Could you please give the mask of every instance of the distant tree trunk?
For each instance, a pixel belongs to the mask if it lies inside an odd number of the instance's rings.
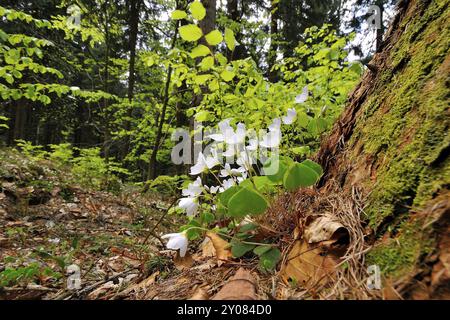
[[[236,48],[232,51],[227,48],[227,57],[229,61],[244,59],[246,55],[246,49],[244,44],[242,44],[242,34],[240,30],[235,30],[235,36],[237,43]],[[237,23],[241,23],[241,18],[242,12],[239,11],[239,0],[227,0],[227,14],[229,19]]]
[[[163,127],[165,121],[167,108],[169,100],[169,93],[172,74],[173,68],[170,64],[166,76],[166,81],[163,96],[163,104],[161,114],[159,118],[157,131],[156,135],[155,142],[152,153],[150,159],[149,164],[148,177],[147,175],[148,180],[156,178],[157,172],[157,154],[162,143]],[[178,36],[178,29],[179,23],[178,19],[175,23],[175,29],[174,34],[172,39],[171,50],[175,47]],[[179,6],[177,3],[177,9]]]
[[[216,7],[217,5],[216,0],[203,0],[201,1],[204,6],[206,10],[206,17],[201,21],[200,21],[199,25],[202,30],[203,34],[205,35],[209,33],[215,29],[216,19]],[[194,97],[192,105],[194,107],[200,105],[203,98],[203,94],[207,92],[208,88],[204,85],[201,89],[201,93],[198,94]],[[210,47],[206,41],[204,37],[202,37],[199,42],[211,48],[211,51],[214,52],[214,48]],[[195,120],[193,116],[190,120],[190,129],[193,130]],[[192,151],[191,158],[192,162],[195,162],[197,155]],[[192,141],[191,150],[195,151],[194,145],[194,141]]]
[[[28,101],[24,99],[20,99],[15,104],[13,122],[13,127],[12,136],[10,140],[10,144],[14,144],[16,140],[21,139],[26,139],[26,129],[27,119],[29,111]]]
[[[206,16],[203,20],[199,22],[199,26],[202,30],[205,35],[214,30],[216,21],[216,0],[201,0],[201,1],[204,6],[206,10]],[[204,38],[204,37],[198,41],[202,44],[209,46]]]
[[[278,78],[278,73],[272,69],[276,62],[278,50],[278,46],[276,37],[278,33],[278,3],[273,3],[270,8],[271,12],[270,29],[270,46],[268,56],[268,77],[270,82],[276,82]]]
[[[132,117],[133,109],[132,104],[134,96],[135,78],[135,69],[136,51],[137,39],[139,28],[139,17],[142,0],[130,0],[129,17],[129,50],[130,54],[129,63],[129,71],[128,86],[127,95],[130,106],[127,114],[129,119],[133,118]],[[123,145],[121,157],[123,160],[129,151],[130,137],[127,136]],[[129,131],[131,128],[131,121],[127,120],[125,126],[126,131]]]
[[[380,22],[381,20],[380,28],[377,28],[376,33],[376,50],[378,51],[381,47],[385,30],[383,19],[384,15],[384,9],[385,11],[384,5],[384,1],[380,1],[379,0],[378,5],[380,9]]]
[[[104,21],[105,43],[104,72],[103,87],[103,91],[107,93],[109,92],[109,70],[110,48],[110,41],[109,22],[108,8],[109,2],[110,1],[106,0],[103,7],[104,17]],[[110,118],[107,111],[109,104],[108,98],[103,98],[103,115],[104,119],[103,128],[103,150],[104,156],[107,162],[110,155],[111,137],[107,118]]]

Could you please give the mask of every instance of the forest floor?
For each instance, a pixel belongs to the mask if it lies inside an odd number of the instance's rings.
[[[49,161],[33,160],[16,151],[3,149],[0,153],[0,299],[202,299],[341,299],[345,298],[368,299],[398,299],[403,297],[396,288],[409,284],[411,280],[402,280],[400,285],[392,286],[386,283],[382,291],[367,290],[364,282],[365,267],[362,258],[370,247],[363,239],[367,237],[367,231],[361,224],[361,209],[357,193],[345,196],[340,193],[321,193],[313,189],[284,194],[272,206],[259,224],[266,225],[265,232],[270,232],[282,252],[282,260],[277,271],[269,273],[260,272],[257,258],[233,259],[227,241],[214,234],[207,234],[206,238],[190,242],[187,257],[180,258],[178,252],[167,250],[161,236],[178,230],[179,226],[187,222],[182,216],[167,213],[176,200],[161,193],[143,192],[141,187],[123,185],[120,192],[108,192],[95,190],[79,183],[70,172],[69,168],[62,168]],[[313,247],[299,240],[298,234],[306,234],[305,227],[308,220],[318,216],[319,212],[337,214],[346,231],[337,238],[335,230]],[[294,275],[296,280],[307,283],[313,280],[314,285],[308,287],[286,281],[289,275]],[[349,237],[361,241],[346,242]],[[341,240],[346,241],[344,255]],[[328,289],[321,291],[326,285]]]
[[[49,161],[35,161],[25,157],[16,151],[2,150],[0,168],[0,299],[207,299],[217,292],[239,267],[245,266],[249,270],[257,270],[257,262],[239,263],[218,261],[211,243],[190,243],[193,253],[181,260],[174,251],[166,250],[160,236],[177,230],[182,221],[179,216],[166,214],[173,201],[154,194],[142,193],[140,188],[126,187],[118,194],[93,190],[77,184],[69,170],[59,168]],[[259,285],[258,298],[271,298],[271,288],[264,288],[272,282],[269,275],[260,280],[254,271]],[[79,267],[80,288],[74,290],[68,289],[68,283],[75,275]]]

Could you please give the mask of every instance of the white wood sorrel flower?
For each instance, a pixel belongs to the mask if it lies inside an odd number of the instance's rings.
[[[196,164],[195,165],[191,167],[190,174],[193,175],[198,175],[208,170],[209,169],[211,169],[220,164],[220,163],[217,158],[217,153],[216,149],[211,151],[212,154],[206,157],[204,156],[202,152],[199,153]]]
[[[236,169],[232,169],[230,165],[231,164],[226,163],[224,167],[225,168],[220,171],[220,175],[219,176],[224,178],[230,176],[241,176],[244,172],[248,171],[243,167],[242,166]]]
[[[287,111],[287,116],[282,117],[282,120],[284,124],[288,125],[293,124],[297,116],[297,112],[296,112],[295,108],[289,108]]]
[[[180,257],[184,257],[187,251],[188,245],[188,239],[185,232],[180,232],[182,233],[172,233],[164,235],[160,238],[165,239],[169,239],[168,243],[166,245],[167,248],[173,250],[180,250]]]
[[[263,135],[260,141],[260,146],[264,147],[265,148],[277,148],[281,142],[281,121],[279,118],[275,118],[272,123],[269,127],[269,131],[267,134]]]
[[[302,93],[295,98],[295,102],[299,104],[306,102],[308,98],[309,92],[308,93],[308,88],[309,87],[305,86],[302,91]]]
[[[236,131],[230,126],[230,118],[219,123],[218,126],[220,130],[220,133],[216,134],[209,135],[209,137],[217,142],[224,142],[231,145],[241,144],[244,143],[246,135],[246,128],[244,123],[238,123]]]
[[[187,189],[182,190],[182,195],[186,197],[180,199],[179,203],[179,207],[185,210],[188,216],[192,216],[196,214],[199,206],[198,202],[198,198],[203,190],[202,182],[199,176],[194,182],[189,184]]]

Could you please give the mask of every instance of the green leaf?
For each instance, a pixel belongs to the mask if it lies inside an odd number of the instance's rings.
[[[206,15],[206,10],[203,5],[200,1],[196,1],[190,4],[190,11],[194,19],[199,20],[197,21],[203,20]]]
[[[14,79],[12,75],[8,73],[7,72],[4,76],[4,78],[9,84],[13,84],[14,83]]]
[[[208,74],[205,74],[201,75],[196,75],[194,78],[195,83],[199,85],[202,85],[206,83],[211,77],[212,76]]]
[[[309,123],[307,128],[309,132],[315,135],[321,134],[322,132],[326,131],[327,127],[327,124],[325,120],[321,118],[313,118],[315,119],[311,119]]]
[[[220,193],[218,197],[219,201],[225,206],[228,207],[229,199],[230,201],[231,197],[235,195],[241,188],[240,186],[233,186],[223,191],[225,192]]]
[[[219,90],[220,86],[218,81],[216,80],[218,79],[213,79],[213,80],[209,82],[208,87],[211,92],[213,92]]]
[[[228,82],[232,80],[235,76],[235,73],[233,71],[225,70],[220,74],[220,75],[224,81]]]
[[[307,165],[298,163],[293,163],[289,168],[285,174],[283,181],[283,184],[286,189],[290,191],[294,190],[300,187],[306,187],[314,185],[317,181],[319,177],[318,173]]]
[[[239,228],[239,232],[242,233],[243,233],[257,229],[259,226],[257,224],[251,223],[247,223],[245,224]]]
[[[217,45],[223,41],[223,37],[221,33],[217,30],[213,30],[205,36],[205,38],[208,43],[209,44],[213,46]]]
[[[186,233],[186,235],[189,240],[193,240],[197,239],[201,236],[201,232],[200,230],[196,228],[191,228],[194,227],[201,227],[201,224],[197,221],[193,219],[186,225],[181,227],[181,231],[187,230]]]
[[[274,182],[270,180],[267,176],[256,176],[252,178],[252,179],[255,185],[258,190],[259,191],[264,193],[272,191],[275,184]]]
[[[339,57],[339,50],[335,49],[330,49],[329,54],[330,59],[333,60],[337,60]]]
[[[281,252],[276,248],[271,248],[273,249],[269,250],[261,255],[260,258],[259,267],[260,265],[261,270],[266,272],[275,269],[275,268],[281,257]]]
[[[203,222],[207,223],[210,224],[208,223],[213,223],[215,221],[215,217],[212,213],[208,212],[205,212],[201,214]]]
[[[188,24],[190,25],[181,26],[179,29],[180,35],[182,39],[186,41],[191,42],[199,40],[202,36],[203,35],[202,31],[198,26],[193,24]]]
[[[286,172],[292,160],[289,161],[280,157],[272,157],[274,158],[269,158],[264,164],[263,168],[266,175],[268,179],[275,183],[281,183]]]
[[[317,163],[311,160],[307,159],[308,160],[305,160],[301,163],[307,166],[312,169],[320,176],[323,174],[323,170],[321,166]]]
[[[256,247],[253,251],[256,255],[260,256],[272,249],[272,247],[267,245],[263,245]]]
[[[227,65],[228,61],[226,57],[222,54],[219,52],[215,54],[216,59],[219,63],[222,67],[223,66]]]
[[[306,128],[308,126],[310,117],[304,112],[300,111],[297,115],[297,121],[300,126],[304,128]]]
[[[187,17],[187,13],[184,11],[180,10],[176,10],[174,11],[173,11],[171,15],[171,19],[175,20],[179,20],[183,19]]]
[[[350,65],[349,70],[358,75],[359,77],[362,74],[363,70],[361,63],[357,62],[355,62]]]
[[[234,257],[239,258],[241,257],[255,248],[255,245],[248,244],[237,241],[232,241],[231,246],[231,252]]]
[[[207,70],[211,69],[214,65],[214,58],[212,56],[208,56],[208,57],[203,58],[199,65],[200,65],[201,69],[203,70]]]
[[[15,45],[21,42],[23,38],[23,35],[17,34],[13,34],[15,35],[11,35],[8,40],[10,44]]]
[[[256,215],[264,213],[268,206],[268,202],[260,193],[253,189],[248,187],[244,187],[229,199],[228,206],[229,209],[228,214],[233,217],[244,217],[247,215]]]
[[[195,58],[200,57],[206,56],[207,55],[211,53],[210,49],[206,46],[201,44],[194,48],[190,54],[191,57],[195,59]]]
[[[234,34],[234,33],[231,29],[227,28],[225,30],[225,36],[224,34],[225,42],[226,44],[229,49],[229,50],[233,51],[235,49],[236,41]]]
[[[296,155],[308,155],[310,152],[310,147],[308,146],[302,146],[298,147],[295,147],[290,150]]]
[[[208,121],[212,116],[210,112],[204,110],[199,112],[195,115],[195,117],[196,121],[201,122]]]
[[[150,67],[154,65],[155,61],[153,57],[150,56],[148,57],[143,58],[143,61],[146,67]]]

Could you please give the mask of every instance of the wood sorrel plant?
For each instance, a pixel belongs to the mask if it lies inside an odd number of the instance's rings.
[[[227,238],[231,239],[231,251],[234,257],[240,258],[251,251],[260,257],[260,270],[268,271],[274,269],[280,257],[280,250],[268,243],[255,243],[252,239],[252,231],[259,226],[253,222],[252,217],[263,214],[269,206],[268,198],[277,188],[282,186],[287,190],[293,190],[300,187],[306,187],[314,185],[322,174],[321,166],[309,159],[299,163],[288,157],[280,156],[278,152],[281,141],[281,125],[288,126],[295,122],[296,114],[295,109],[290,109],[285,117],[273,119],[272,123],[267,130],[260,132],[259,136],[249,136],[244,123],[238,123],[235,130],[231,125],[231,118],[218,123],[219,131],[206,137],[214,142],[208,146],[209,153],[199,152],[196,163],[190,168],[190,174],[199,177],[182,190],[183,198],[179,200],[178,208],[182,210],[190,217],[190,221],[187,225],[182,227],[182,232],[163,236],[170,239],[167,245],[169,249],[180,249],[180,255],[184,256],[187,250],[188,240],[197,238],[212,225],[214,231]],[[296,103],[304,103],[307,98],[307,90],[296,98]],[[224,228],[219,228],[219,222],[228,222],[228,226]],[[206,180],[213,178],[214,183],[204,183],[200,175]],[[262,151],[259,155],[263,157],[258,158],[258,151]],[[226,162],[222,161],[225,156]]]
[[[309,94],[306,84],[298,96],[291,96],[292,90],[285,94],[286,89],[298,84],[286,85],[272,85],[254,72],[250,64],[244,61],[229,61],[219,52],[214,52],[214,48],[224,41],[229,50],[233,50],[236,43],[232,30],[225,28],[224,36],[218,29],[205,35],[197,23],[205,17],[205,10],[200,1],[193,1],[189,7],[190,14],[180,10],[173,11],[172,20],[186,19],[189,23],[179,28],[179,34],[184,41],[194,43],[203,37],[207,45],[199,44],[190,52],[190,58],[195,59],[199,72],[175,69],[175,79],[183,80],[194,89],[194,94],[202,92],[203,100],[195,110],[195,120],[200,121],[213,122],[213,118],[229,118],[218,123],[218,131],[205,136],[212,142],[204,152],[199,153],[195,164],[191,167],[190,174],[198,177],[184,189],[177,209],[187,214],[190,222],[181,228],[181,232],[167,235],[169,249],[179,249],[182,256],[187,252],[188,241],[198,238],[209,229],[230,240],[232,254],[238,259],[251,251],[260,257],[260,270],[267,271],[274,269],[280,258],[280,251],[266,239],[261,243],[253,241],[254,230],[258,228],[252,217],[264,214],[269,205],[269,199],[280,187],[290,190],[314,185],[322,174],[322,168],[315,162],[308,160],[298,163],[291,158],[280,154],[279,149],[284,151],[291,146],[283,146],[289,139],[282,140],[282,131],[295,131],[298,116],[297,107],[307,101]],[[278,89],[284,112],[265,112],[263,96],[271,97],[270,89]],[[235,126],[232,118],[237,119],[237,115],[228,115],[226,110],[237,109],[251,124],[252,128],[248,128],[244,122],[238,122]],[[211,113],[209,105],[218,103],[232,104],[233,108],[218,107],[220,114]],[[216,96],[228,91],[235,85],[234,95],[227,93],[221,101],[216,100]],[[251,85],[247,78],[257,80],[257,85]],[[266,91],[265,95],[257,95],[257,90]],[[303,123],[307,116],[300,110]],[[245,91],[243,97],[239,96],[241,89]],[[257,136],[252,129],[260,130]],[[201,139],[200,144],[204,145],[207,141]],[[237,107],[242,104],[243,111]],[[276,108],[274,103],[270,110]]]

